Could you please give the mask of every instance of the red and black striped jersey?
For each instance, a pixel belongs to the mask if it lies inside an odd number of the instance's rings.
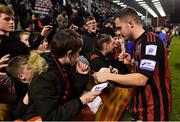
[[[132,112],[133,113],[133,117],[138,120],[157,120],[161,121],[170,119],[171,105],[171,91],[170,78],[170,74],[167,55],[167,51],[165,46],[161,40],[154,33],[150,32],[144,32],[139,38],[135,40],[135,45],[133,53],[133,68],[134,72],[143,74],[144,75],[148,77],[148,80],[145,86],[141,86],[137,87],[136,91],[136,95],[134,97]]]

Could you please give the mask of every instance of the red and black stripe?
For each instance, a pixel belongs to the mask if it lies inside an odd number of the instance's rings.
[[[141,54],[136,54],[134,53],[133,57],[134,59],[139,61],[144,58],[151,59],[156,61],[156,66],[152,77],[149,77],[148,81],[146,85],[142,87],[138,87],[137,94],[134,104],[133,111],[136,112],[137,118],[137,120],[162,120],[169,120],[171,107],[171,96],[170,79],[169,72],[167,55],[166,50],[166,48],[161,40],[153,33],[148,32],[150,33],[144,33],[135,43],[135,48],[137,48],[139,43],[140,42],[142,46],[141,50]],[[153,57],[154,56],[145,56],[145,49],[148,44],[156,45],[158,46],[157,55]]]

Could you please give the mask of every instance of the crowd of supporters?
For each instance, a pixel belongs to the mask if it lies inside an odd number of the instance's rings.
[[[134,120],[170,120],[169,116],[171,107],[171,96],[168,65],[166,57],[166,49],[170,45],[173,33],[171,26],[159,27],[155,29],[150,28],[145,31],[142,27],[139,20],[135,19],[131,22],[131,16],[120,15],[123,14],[133,14],[132,18],[137,15],[131,9],[116,15],[115,24],[113,18],[115,13],[112,9],[110,12],[103,11],[102,5],[100,8],[94,5],[90,14],[86,9],[86,5],[82,1],[58,0],[52,1],[48,0],[44,1],[47,5],[38,0],[1,0],[0,7],[0,120],[30,120],[35,117],[36,120],[81,120],[81,118],[76,118],[86,104],[92,101],[98,96],[104,92],[100,91],[87,91],[88,84],[95,80],[99,82],[109,81],[115,86],[130,89],[134,92],[136,90],[131,86],[137,86],[137,95],[128,96],[133,100],[126,101],[132,110]],[[128,26],[120,25],[120,20],[123,21],[128,19]],[[136,72],[137,77],[127,75],[132,72]],[[103,75],[110,76],[113,72],[117,75],[114,76],[107,78]],[[150,88],[149,96],[152,98],[148,98],[147,92]],[[150,103],[154,105],[153,108],[149,108]],[[158,64],[159,61],[164,61],[162,65]],[[158,113],[157,115],[151,114],[151,109],[154,113]],[[124,79],[118,78],[118,75],[124,77]],[[135,84],[136,80],[142,83]],[[141,42],[140,39],[145,40],[145,43]],[[165,73],[158,75],[159,71]],[[118,119],[121,120],[121,115]],[[141,33],[139,36],[137,32]],[[125,83],[126,79],[128,83]],[[115,85],[123,84],[119,86]]]

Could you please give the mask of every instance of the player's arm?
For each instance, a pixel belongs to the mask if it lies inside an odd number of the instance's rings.
[[[140,73],[134,73],[123,75],[110,73],[108,72],[104,72],[98,71],[100,72],[96,72],[94,75],[95,79],[99,82],[104,82],[110,80],[120,84],[127,85],[139,86],[143,86],[146,85],[148,78],[148,77]]]

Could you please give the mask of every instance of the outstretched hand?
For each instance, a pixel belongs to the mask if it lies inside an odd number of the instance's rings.
[[[82,101],[83,105],[93,101],[97,96],[101,94],[101,91],[91,91],[89,92],[88,92],[84,94],[80,97],[81,103]]]
[[[43,37],[47,37],[52,30],[53,27],[51,25],[48,25],[44,26],[44,27],[41,32],[41,34]]]
[[[6,55],[1,58],[0,59],[0,69],[8,66],[8,64],[3,64],[10,59],[10,55],[8,54]],[[0,77],[5,76],[6,76],[6,73],[2,72],[0,72]]]
[[[75,31],[78,29],[78,26],[77,26],[73,24],[68,28]]]

